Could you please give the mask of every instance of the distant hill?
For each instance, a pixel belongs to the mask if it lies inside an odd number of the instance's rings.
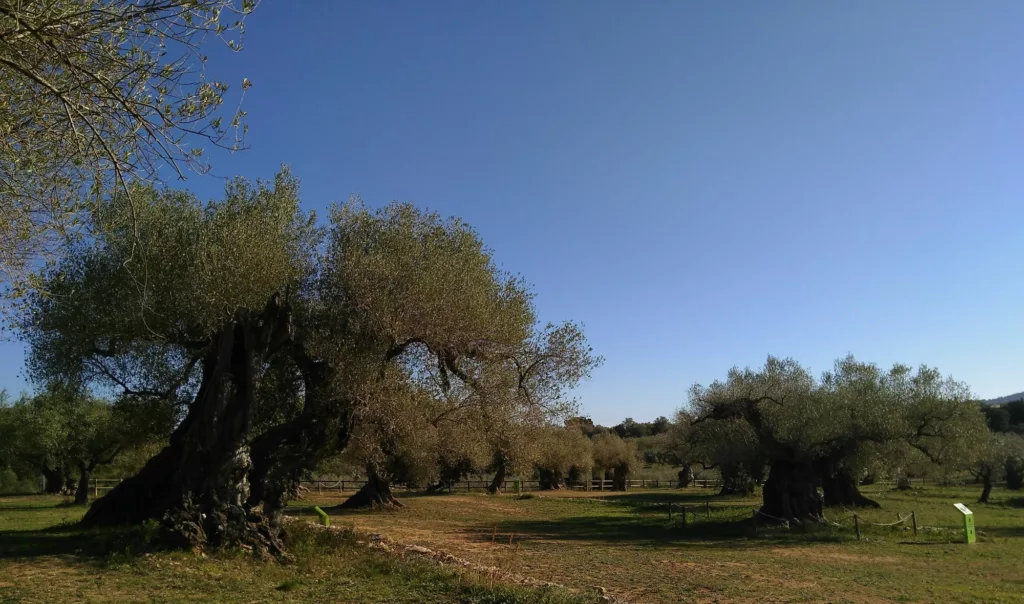
[[[1024,399],[1024,392],[1021,392],[1013,394],[993,399],[985,400],[983,404],[992,405],[997,405],[1006,403],[1018,400]]]

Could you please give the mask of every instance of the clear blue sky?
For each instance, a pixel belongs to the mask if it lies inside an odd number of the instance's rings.
[[[218,76],[254,82],[247,96],[251,150],[231,157],[217,156],[217,173],[268,176],[287,162],[303,180],[304,200],[315,209],[358,192],[373,205],[404,199],[465,218],[479,230],[505,269],[524,274],[535,287],[543,320],[580,320],[606,363],[579,392],[586,413],[605,424],[670,414],[684,401],[687,386],[721,377],[731,365],[759,365],[768,353],[795,357],[818,372],[849,351],[865,360],[931,364],[967,382],[985,399],[1024,390],[1024,278],[1024,2],[571,2],[267,2],[250,19],[244,53],[213,56]],[[4,381],[17,391],[21,349],[8,343]],[[222,187],[213,177],[193,177],[187,185],[211,196]]]

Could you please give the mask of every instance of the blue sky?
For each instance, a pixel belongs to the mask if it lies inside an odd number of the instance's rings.
[[[233,156],[215,155],[217,174],[270,177],[281,163],[288,163],[303,181],[304,201],[315,209],[358,192],[372,205],[405,199],[470,221],[494,250],[502,268],[525,275],[534,286],[543,320],[581,320],[605,364],[579,392],[584,411],[603,424],[670,414],[685,400],[687,386],[721,377],[731,365],[759,365],[768,354],[792,356],[818,372],[846,353],[879,363],[931,364],[970,384],[978,396],[990,398],[1022,390],[1024,299],[1021,261],[1024,256],[1024,35],[1024,2],[878,2],[465,2],[265,2],[249,21],[244,53],[213,52],[214,73],[233,82],[249,77],[250,150]],[[2,380],[15,392],[22,387],[20,346],[7,343]],[[206,195],[217,195],[222,183],[210,176],[190,178],[188,186]]]

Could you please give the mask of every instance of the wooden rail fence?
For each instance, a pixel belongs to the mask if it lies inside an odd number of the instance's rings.
[[[299,485],[310,493],[314,491],[319,494],[340,493],[353,493],[363,486],[365,479],[318,480],[302,480]],[[642,489],[675,488],[678,483],[674,480],[648,479],[634,479],[626,481],[627,489]],[[502,483],[502,492],[527,492],[540,490],[540,480],[521,480],[509,479]],[[565,487],[570,490],[593,491],[611,491],[613,487],[613,480],[594,479],[580,483],[570,483]],[[491,480],[462,480],[445,491],[450,492],[484,492],[489,488]],[[90,487],[95,497],[114,488],[123,479],[111,478],[95,478],[90,480]],[[691,488],[710,489],[718,489],[722,485],[719,479],[697,479],[690,482]],[[959,481],[914,478],[910,485],[959,483]],[[403,491],[421,491],[424,487],[397,483],[391,488]],[[880,481],[880,484],[895,484],[894,481]]]

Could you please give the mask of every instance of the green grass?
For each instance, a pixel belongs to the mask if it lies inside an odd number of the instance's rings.
[[[264,563],[242,555],[221,554],[203,557],[184,552],[148,552],[147,529],[81,531],[72,526],[85,509],[58,505],[59,499],[48,497],[0,497],[0,602],[141,601],[168,602],[191,601],[250,602],[254,601],[409,602],[507,603],[547,602],[551,604],[588,602],[594,599],[558,589],[533,589],[493,583],[481,574],[369,549],[350,531],[320,531],[298,527],[290,533],[289,548],[296,557],[295,564]]]
[[[989,505],[974,504],[980,489],[927,487],[904,493],[881,487],[864,490],[884,506],[880,510],[858,510],[862,523],[862,541],[855,538],[851,511],[827,510],[827,516],[842,526],[758,530],[755,536],[750,514],[758,498],[709,498],[704,490],[665,490],[623,493],[549,493],[530,499],[469,495],[404,497],[408,508],[394,512],[345,512],[330,510],[334,522],[349,522],[363,530],[381,532],[405,543],[417,543],[526,575],[588,590],[600,585],[612,594],[635,602],[713,601],[822,601],[845,602],[886,601],[1021,602],[1024,580],[1024,497],[996,490]],[[962,519],[951,504],[963,501],[975,511],[980,542],[970,547],[962,543]],[[890,522],[915,510],[921,529],[916,537],[909,528],[873,526]],[[679,508],[688,506],[687,527],[681,527]],[[669,522],[666,504],[674,503],[673,521]],[[331,504],[328,498],[317,501],[322,507]]]
[[[655,490],[620,493],[539,493],[529,498],[475,494],[401,495],[407,508],[391,511],[344,511],[331,507],[341,501],[336,494],[296,502],[288,512],[312,523],[316,518],[309,508],[317,503],[332,515],[332,525],[355,529],[331,532],[308,529],[295,531],[289,544],[298,561],[285,565],[225,554],[199,557],[183,552],[145,553],[151,530],[81,531],[71,526],[84,509],[59,505],[59,499],[43,497],[0,497],[0,601],[130,601],[553,602],[586,601],[600,589],[630,602],[720,601],[741,602],[823,601],[838,602],[1021,602],[1024,591],[1024,494],[995,490],[990,505],[974,504],[979,489],[927,487],[904,492],[873,486],[864,491],[884,505],[880,510],[860,510],[862,540],[854,535],[851,511],[827,510],[828,518],[840,525],[755,530],[750,516],[759,499],[708,497],[708,490]],[[519,576],[566,585],[575,591],[507,586],[480,573],[371,549],[359,543],[369,532],[378,532],[401,544],[424,546],[505,571],[497,576]],[[962,501],[975,511],[980,541],[970,547],[962,543],[961,517],[951,504]],[[879,527],[915,511],[921,528],[917,536],[905,526]],[[687,526],[681,524],[681,507],[687,506]]]

